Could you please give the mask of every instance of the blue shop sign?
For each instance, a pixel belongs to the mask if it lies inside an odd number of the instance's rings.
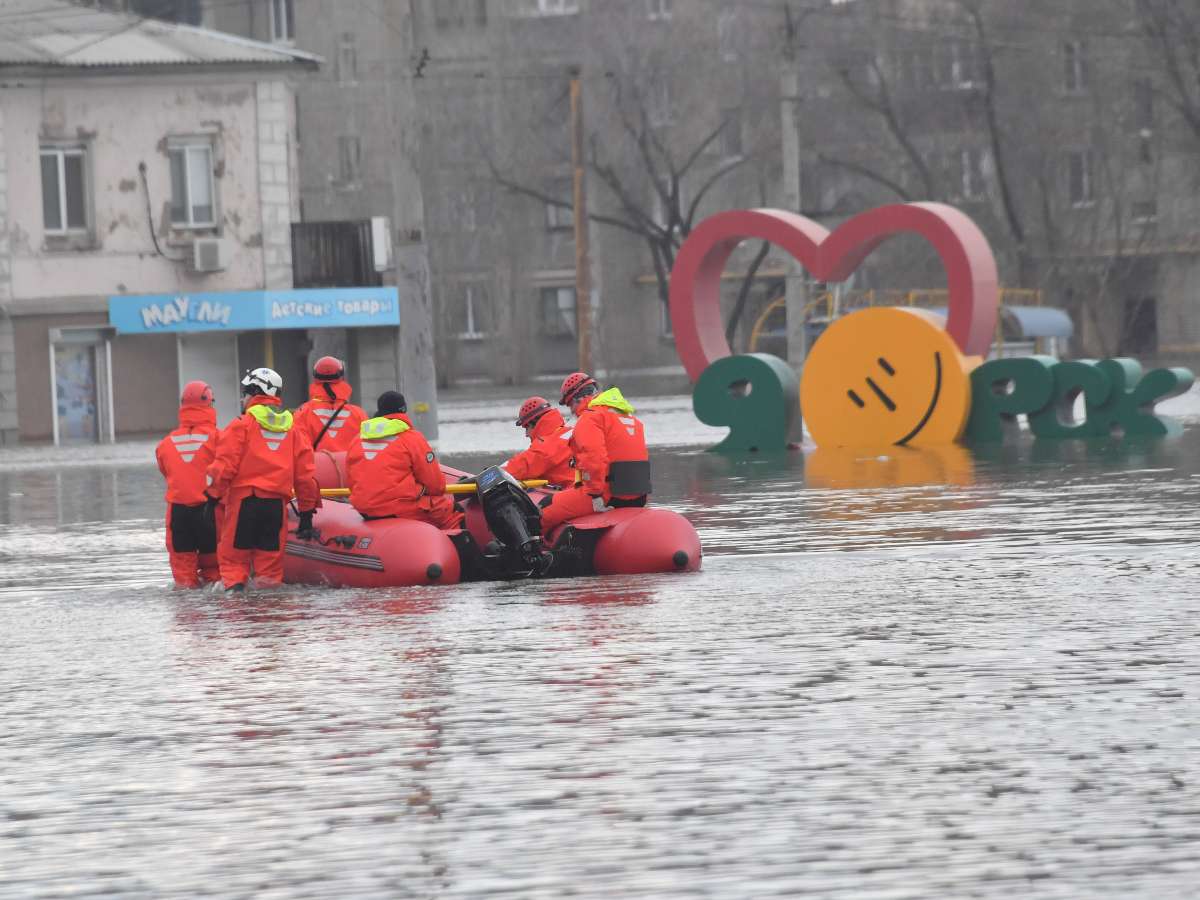
[[[119,334],[137,334],[212,331],[255,331],[259,330],[394,326],[399,324],[399,301],[397,287],[384,287],[194,293],[111,296],[108,301],[109,320]]]

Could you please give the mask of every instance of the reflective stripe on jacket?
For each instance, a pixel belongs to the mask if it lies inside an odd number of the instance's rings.
[[[216,411],[211,407],[186,406],[179,409],[179,427],[168,434],[156,447],[156,461],[167,483],[165,498],[168,503],[195,506],[205,501],[206,471],[214,459],[217,450],[219,431],[216,425]]]
[[[611,498],[607,482],[610,464],[614,462],[648,461],[649,457],[642,422],[633,415],[634,409],[623,397],[618,389],[612,388],[596,396],[579,416],[570,440],[581,485],[589,494]]]
[[[295,492],[299,510],[306,511],[320,506],[320,495],[315,476],[314,455],[308,439],[296,430],[292,413],[276,409],[280,402],[277,398],[259,396],[252,399],[245,412],[231,423],[222,433],[216,457],[208,472],[212,482],[208,492],[217,498],[234,489],[250,491],[257,495],[287,499]]]
[[[297,410],[295,427],[308,438],[310,444],[314,444],[327,423],[331,423],[315,449],[333,451],[348,451],[357,440],[361,423],[368,417],[361,407],[348,402],[352,392],[351,386],[345,382],[329,383],[314,381],[309,388],[309,400]],[[326,386],[332,388],[335,399],[330,401]]]
[[[445,478],[434,452],[421,432],[413,427],[410,419],[402,412],[366,420],[361,424],[359,437],[347,454],[347,478],[351,492],[350,503],[364,516],[406,515],[410,513],[416,500],[425,495],[440,495],[445,493]]]
[[[504,468],[519,480],[546,479],[553,485],[565,488],[574,482],[574,471],[569,463],[573,452],[569,441],[573,430],[566,425],[561,414],[556,410],[551,410],[541,416],[535,424],[530,437],[530,446],[503,464]]]

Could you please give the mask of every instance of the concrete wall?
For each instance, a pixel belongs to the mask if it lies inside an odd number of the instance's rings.
[[[161,76],[152,80],[119,78],[59,81],[23,87],[7,86],[0,96],[7,153],[10,215],[7,234],[12,248],[12,285],[15,312],[37,311],[40,299],[145,292],[238,290],[264,287],[264,210],[259,197],[260,154],[286,144],[286,135],[273,130],[270,141],[259,148],[259,123],[286,129],[286,98],[275,99],[283,85],[256,87],[253,81]],[[84,142],[89,153],[93,229],[86,242],[67,247],[47,241],[43,226],[39,147],[44,140]],[[170,175],[167,140],[174,136],[204,136],[212,139],[219,222],[215,228],[190,230],[173,227],[169,221]],[[213,235],[230,240],[233,250],[227,271],[208,274],[191,274],[183,259],[193,237]],[[289,191],[286,152],[269,174],[280,195]],[[278,110],[261,112],[259,92],[269,91]],[[151,205],[148,219],[146,195],[138,169],[145,162]],[[273,213],[273,238],[289,219]],[[154,231],[168,260],[155,252],[149,229]],[[287,208],[287,196],[277,208]]]

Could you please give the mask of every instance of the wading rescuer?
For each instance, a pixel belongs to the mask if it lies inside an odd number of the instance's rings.
[[[527,399],[520,408],[515,424],[523,428],[530,441],[529,447],[501,465],[518,480],[546,479],[551,485],[561,488],[569,487],[574,482],[574,471],[570,463],[572,455],[570,440],[572,431],[566,424],[561,414],[546,398],[535,396]]]
[[[360,426],[367,416],[362,408],[349,402],[353,389],[345,379],[344,364],[335,357],[325,356],[316,361],[313,371],[314,380],[309,387],[309,400],[297,410],[294,427],[307,437],[314,450],[347,451],[356,442]]]
[[[166,545],[173,577],[177,588],[195,588],[220,578],[217,556],[218,534],[214,504],[208,502],[205,494],[207,469],[215,458],[219,433],[212,388],[203,381],[192,381],[185,385],[181,396],[178,416],[179,426],[160,441],[156,449],[157,464],[167,483]]]
[[[446,481],[434,452],[421,432],[415,428],[406,414],[407,408],[404,396],[396,391],[388,391],[379,396],[375,416],[361,423],[358,441],[351,446],[346,459],[351,504],[365,519],[406,518],[424,521],[444,530],[456,529],[462,526],[464,514],[455,507],[452,497],[445,493]]]
[[[208,469],[209,486],[206,492],[212,500],[224,500],[226,506],[218,552],[222,580],[227,590],[244,590],[252,571],[258,584],[277,584],[282,581],[287,529],[286,505],[294,490],[300,519],[298,537],[311,536],[313,513],[320,504],[319,488],[315,478],[313,449],[307,437],[295,428],[292,412],[281,409],[282,378],[270,368],[255,368],[242,379],[243,413],[222,432],[215,460]]]
[[[642,422],[633,415],[634,410],[616,387],[600,392],[596,380],[584,372],[570,374],[562,384],[560,403],[570,408],[577,418],[569,440],[574,459],[575,475],[573,486],[556,494],[542,510],[542,531],[546,535],[563,522],[611,507],[645,507],[650,490],[650,467]]]

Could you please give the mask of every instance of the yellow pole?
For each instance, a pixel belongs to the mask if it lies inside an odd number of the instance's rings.
[[[446,493],[458,495],[474,493],[477,485],[473,482],[450,484],[446,485]],[[321,497],[334,498],[350,497],[350,488],[321,488]],[[526,488],[537,488],[546,486],[549,481],[540,479],[521,481],[522,486]]]

